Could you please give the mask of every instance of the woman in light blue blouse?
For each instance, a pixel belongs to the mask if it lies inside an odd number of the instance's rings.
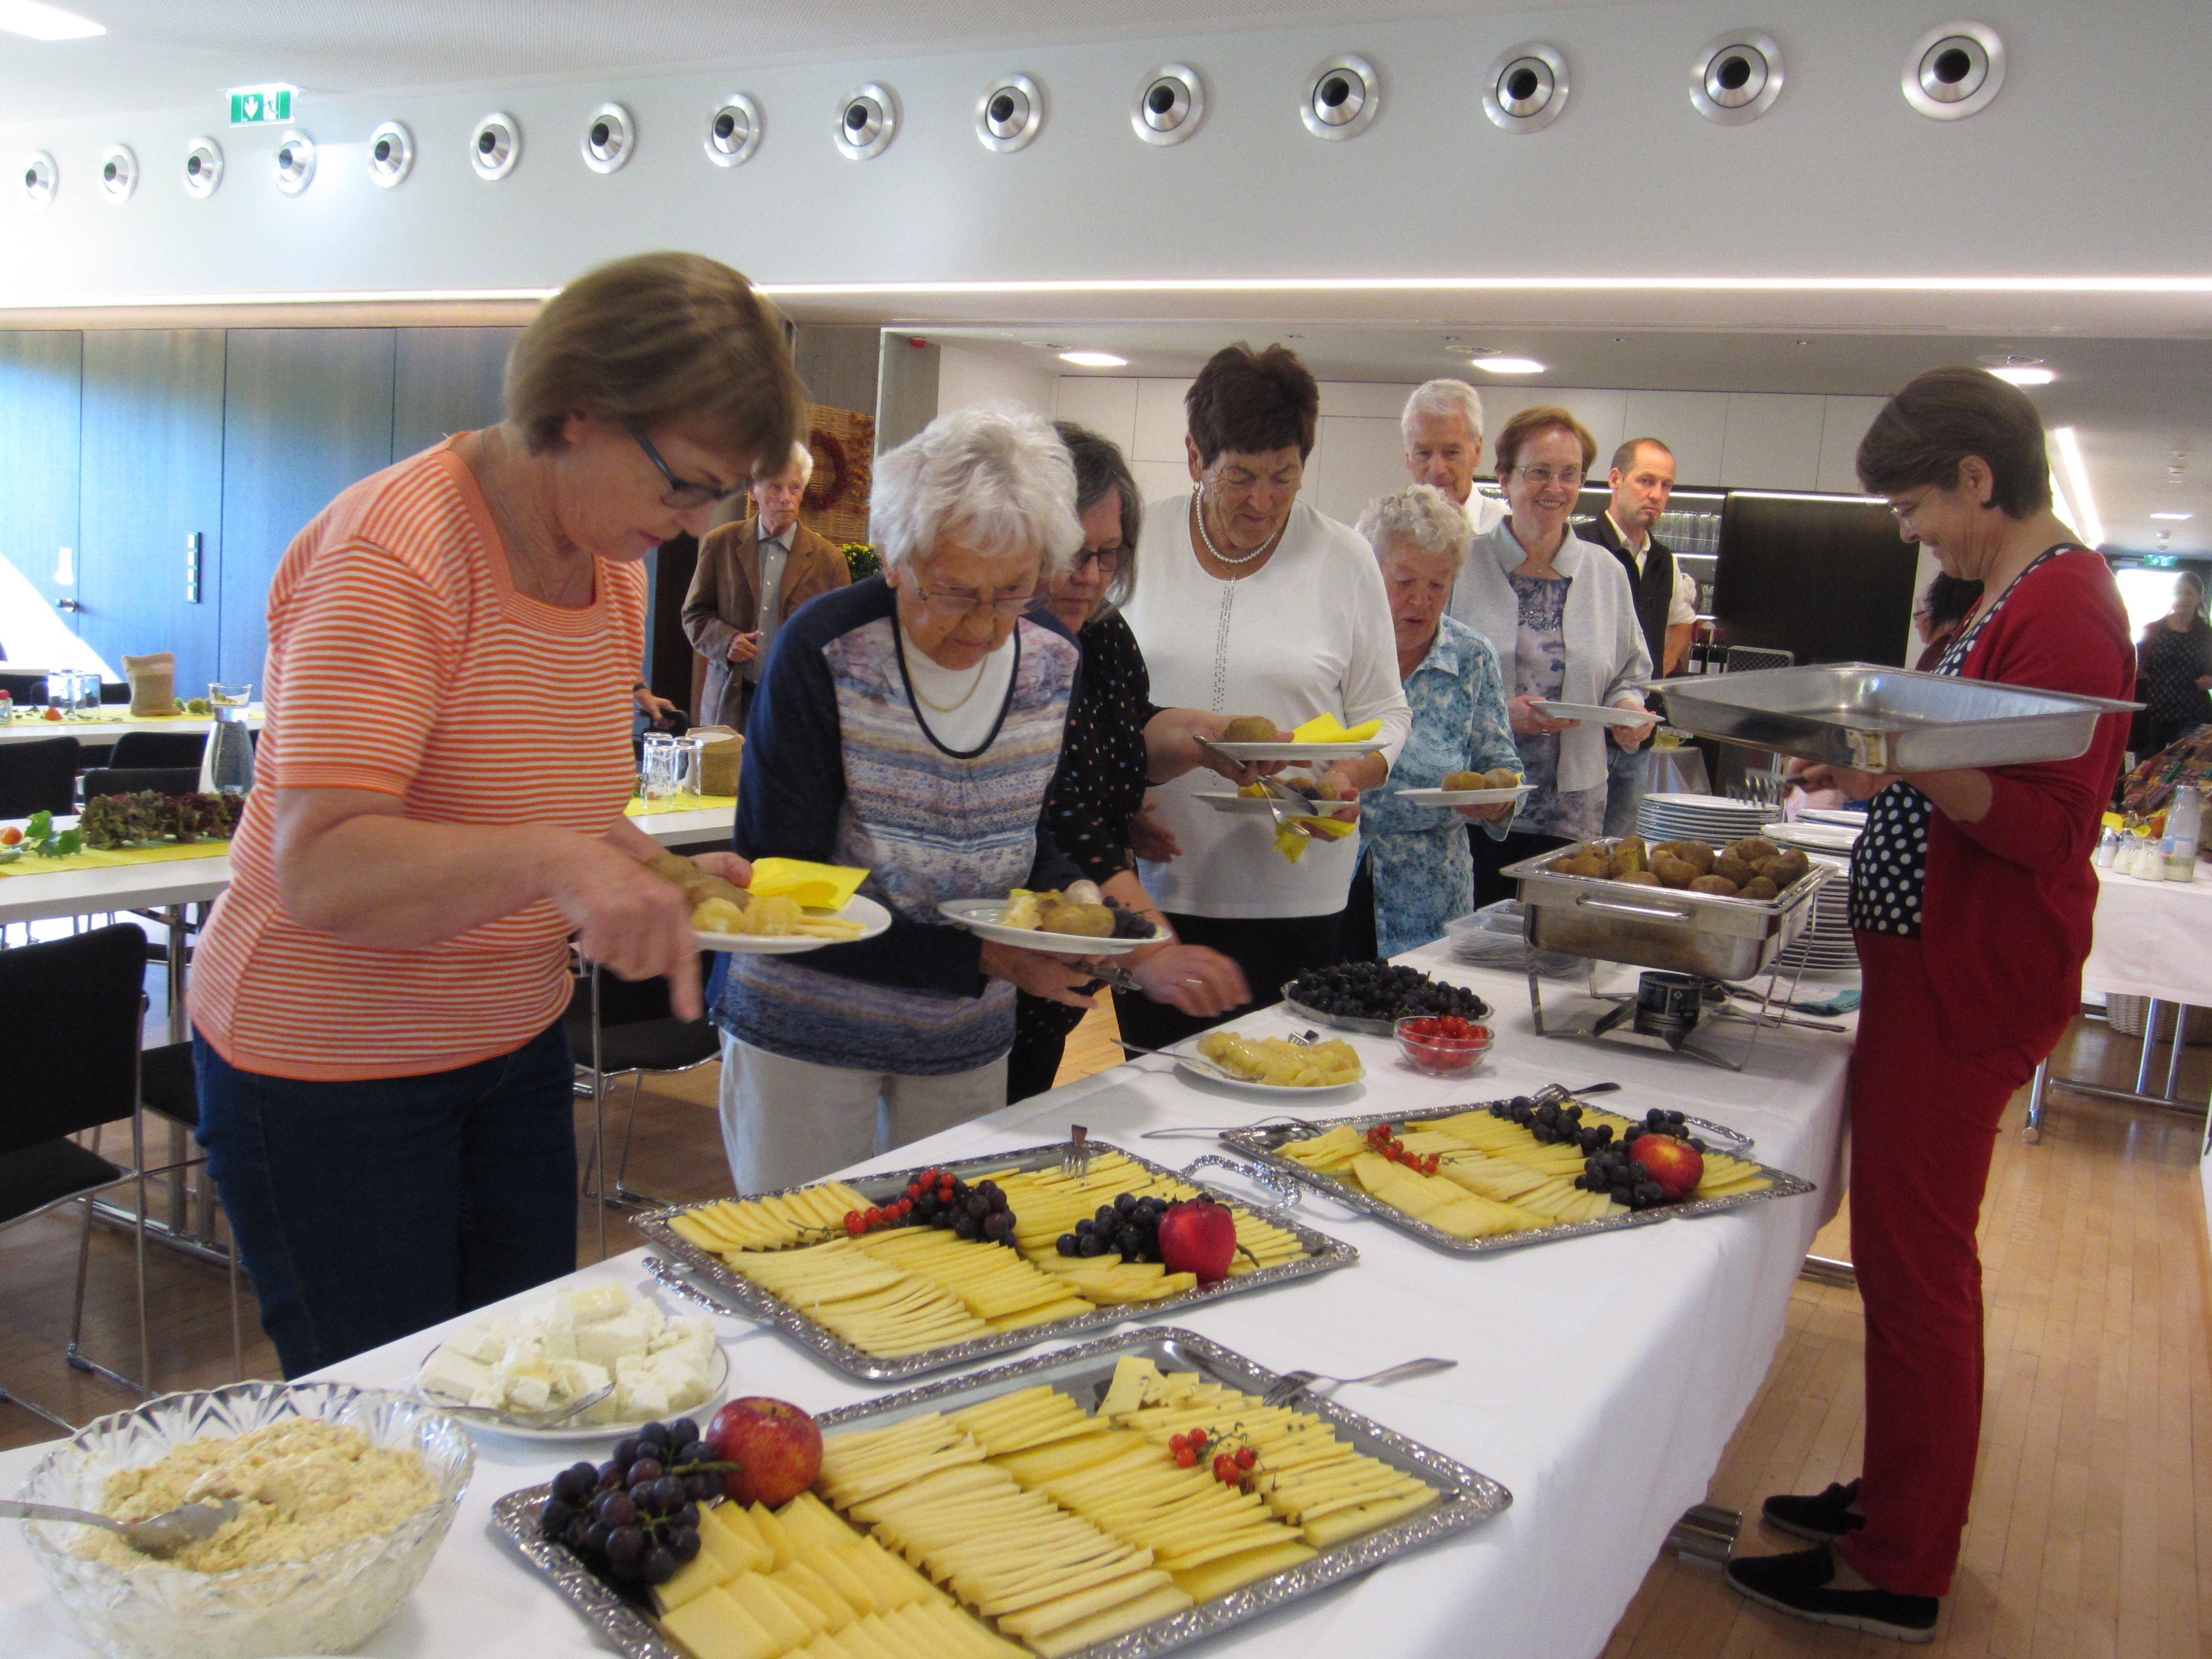
[[[1462,509],[1432,485],[1418,484],[1371,502],[1358,525],[1381,566],[1392,612],[1400,677],[1413,717],[1411,734],[1384,787],[1362,795],[1360,861],[1346,915],[1344,951],[1348,959],[1391,956],[1442,937],[1445,922],[1474,908],[1472,858],[1462,818],[1481,820],[1493,838],[1504,835],[1512,815],[1511,805],[1449,809],[1415,805],[1395,793],[1405,788],[1437,788],[1453,772],[1522,769],[1496,655],[1481,635],[1445,612],[1474,531]]]

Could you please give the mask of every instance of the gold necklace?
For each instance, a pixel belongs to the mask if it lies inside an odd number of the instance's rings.
[[[1200,492],[1194,491],[1192,509],[1193,518],[1206,553],[1218,563],[1235,568],[1251,563],[1273,551],[1287,526],[1287,517],[1260,547],[1250,553],[1235,557],[1224,555],[1215,546],[1205,525]]]
[[[991,653],[988,653],[977,665],[974,680],[966,692],[951,704],[941,704],[930,698],[922,690],[908,663],[908,685],[915,697],[934,711],[942,714],[957,712],[973,698],[982,684],[989,665]],[[902,653],[905,650],[902,628],[900,631]]]

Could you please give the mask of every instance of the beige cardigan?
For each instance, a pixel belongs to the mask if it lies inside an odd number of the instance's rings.
[[[732,639],[758,627],[760,586],[757,520],[749,520],[714,529],[703,540],[681,617],[684,632],[708,666],[696,723],[725,725],[741,732],[748,696],[745,679],[727,657]],[[781,617],[787,622],[807,599],[850,582],[849,569],[836,545],[801,525],[794,528],[782,583]]]

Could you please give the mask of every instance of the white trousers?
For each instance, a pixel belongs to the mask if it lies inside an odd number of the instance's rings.
[[[918,1076],[834,1067],[776,1055],[723,1033],[720,1107],[725,1146],[737,1192],[746,1194],[795,1186],[999,1109],[1006,1103],[1006,1061],[1004,1058],[970,1071],[941,1075]]]

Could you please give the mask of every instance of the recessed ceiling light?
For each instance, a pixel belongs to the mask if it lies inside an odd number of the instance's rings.
[[[2193,514],[2188,512],[2172,511],[2156,511],[2148,514],[2153,520],[2172,521],[2185,521],[2192,518]]]
[[[1091,368],[1109,368],[1127,366],[1128,360],[1115,354],[1094,350],[1070,350],[1059,353],[1060,360],[1078,367]]]
[[[49,41],[95,37],[106,33],[106,27],[88,18],[38,0],[0,0],[0,30],[35,40]]]
[[[1476,357],[1471,360],[1474,367],[1492,374],[1532,374],[1543,373],[1546,365],[1532,358],[1501,356]]]
[[[1990,368],[1989,372],[1996,378],[2019,386],[2033,386],[2051,384],[2057,378],[2055,372],[2047,367],[2026,364],[2009,364]]]

